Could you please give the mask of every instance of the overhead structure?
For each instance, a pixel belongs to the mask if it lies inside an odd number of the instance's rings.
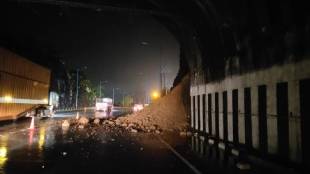
[[[92,0],[85,2],[74,0],[57,1],[53,0],[11,0],[11,2],[27,2],[93,9],[99,12],[110,9],[116,12],[139,12],[143,14],[152,15],[168,28],[179,42],[180,46],[180,69],[173,85],[177,85],[186,74],[190,74],[191,80],[191,111],[190,116],[192,128],[198,132],[205,133],[214,138],[219,143],[232,144],[236,147],[244,147],[247,151],[257,153],[264,157],[272,157],[284,162],[291,162],[305,166],[310,166],[309,134],[310,116],[309,104],[310,74],[309,68],[310,50],[310,16],[307,0],[294,1],[290,0],[275,1],[265,0],[182,0],[178,1],[160,0],[108,0],[104,1]],[[8,96],[6,100],[12,100]]]

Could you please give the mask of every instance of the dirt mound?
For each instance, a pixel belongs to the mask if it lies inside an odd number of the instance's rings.
[[[153,103],[140,112],[134,113],[125,117],[118,118],[119,121],[128,125],[136,125],[136,127],[148,132],[162,130],[173,130],[182,131],[188,127],[186,112],[183,101],[184,101],[185,93],[188,93],[189,82],[189,78],[190,77],[186,76],[179,85],[174,88],[171,92],[164,97]]]

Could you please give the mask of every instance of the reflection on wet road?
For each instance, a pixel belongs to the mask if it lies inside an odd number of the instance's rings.
[[[151,170],[147,173],[159,173],[162,171],[173,172],[176,168],[181,166],[185,173],[190,173],[190,170],[182,166],[181,162],[176,160],[163,145],[151,138],[140,137],[139,135],[130,135],[123,132],[115,131],[109,131],[103,130],[101,126],[87,128],[81,130],[77,129],[71,129],[63,130],[60,126],[56,124],[57,121],[50,119],[41,121],[35,130],[22,129],[13,131],[9,131],[1,134],[0,173],[93,173],[145,173],[145,169]],[[166,166],[165,163],[170,165]]]
[[[131,134],[121,130],[115,129],[108,129],[101,125],[97,125],[91,124],[83,129],[75,127],[65,128],[61,127],[61,120],[70,117],[75,117],[77,113],[72,112],[70,113],[59,113],[53,118],[42,120],[35,118],[35,130],[28,129],[31,120],[6,126],[0,127],[0,174],[37,173],[147,173],[164,173],[162,172],[173,173],[177,170],[181,170],[181,173],[191,173],[190,169],[185,166],[162,144],[153,135]],[[80,113],[81,116],[98,117],[106,117],[105,113],[86,112],[88,113]]]
[[[0,128],[0,174],[57,173],[117,173],[153,174],[166,173],[184,173],[188,174],[192,173],[196,174],[203,173],[257,173],[257,171],[265,171],[265,169],[242,171],[236,170],[236,159],[213,145],[209,145],[203,138],[196,136],[188,138],[173,134],[162,135],[167,144],[160,138],[152,134],[129,133],[123,130],[116,128],[108,128],[102,125],[91,124],[82,129],[72,126],[68,128],[61,126],[61,120],[65,117],[75,117],[76,113],[60,113],[53,118],[42,120],[37,118],[35,121],[37,127],[33,130],[28,129],[30,120],[20,123],[4,126]],[[80,113],[92,117],[102,116],[103,113]]]

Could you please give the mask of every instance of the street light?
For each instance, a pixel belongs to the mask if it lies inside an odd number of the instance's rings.
[[[113,86],[113,104],[114,106],[115,94],[115,90],[119,90],[121,88],[114,88]]]
[[[163,91],[163,95],[166,95],[167,94],[167,90],[166,75],[165,68],[166,70],[163,60],[163,45],[161,42],[159,46],[159,51],[160,65],[159,69],[160,73],[159,75],[160,83],[160,89],[162,93]],[[142,46],[146,46],[144,47],[151,45],[150,43],[146,41],[144,41],[140,42],[141,47]]]
[[[80,68],[79,68],[77,68],[76,71],[77,78],[76,81],[76,110],[78,107],[78,103],[79,89],[79,74]],[[82,68],[80,69],[87,69],[87,66],[85,66]]]
[[[160,96],[159,92],[155,91],[154,92],[153,90],[152,95],[153,100],[155,100],[159,98]]]

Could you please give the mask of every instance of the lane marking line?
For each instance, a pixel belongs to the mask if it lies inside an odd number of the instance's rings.
[[[157,137],[161,143],[163,143],[168,149],[172,151],[175,155],[176,156],[184,163],[196,174],[202,174],[202,172],[201,172],[193,165],[186,159],[180,154],[172,147],[165,141],[160,137],[158,135]]]

